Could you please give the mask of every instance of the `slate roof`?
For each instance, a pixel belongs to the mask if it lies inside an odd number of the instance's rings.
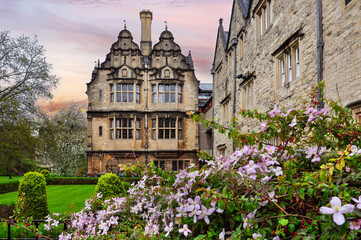
[[[252,0],[238,0],[240,6],[243,13],[243,17],[246,18],[247,18],[250,6],[250,1]]]
[[[213,89],[213,84],[211,83],[200,83],[199,86],[200,89],[204,91],[212,91]]]

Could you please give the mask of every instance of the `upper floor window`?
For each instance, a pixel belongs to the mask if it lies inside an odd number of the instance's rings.
[[[102,101],[102,90],[99,90],[99,101]]]
[[[257,32],[258,36],[260,36],[264,34],[269,27],[273,20],[273,1],[271,0],[265,0],[259,7],[256,13],[257,15]]]
[[[126,102],[134,102],[134,94],[136,103],[140,103],[140,86],[139,84],[135,85],[134,83],[119,83],[117,84],[116,85],[116,90],[114,93],[114,85],[110,83],[110,101],[114,103],[114,96],[116,93],[116,101],[125,103]]]
[[[300,77],[301,73],[300,64],[300,52],[298,43],[296,43],[287,48],[282,52],[279,54],[278,58],[278,62],[279,80],[282,86],[293,81],[295,79],[299,77]]]
[[[112,84],[110,84],[110,102],[114,102],[114,85]]]
[[[174,103],[176,102],[177,95],[178,93],[178,103],[182,103],[182,86],[175,84],[153,84],[152,87],[152,102],[155,103]]]

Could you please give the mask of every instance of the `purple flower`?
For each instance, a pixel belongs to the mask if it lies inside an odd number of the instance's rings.
[[[208,216],[212,215],[215,210],[215,208],[212,208],[207,210],[207,208],[206,207],[202,205],[201,207],[201,211],[199,211],[197,212],[199,216],[198,215],[198,220],[203,219],[204,219],[204,220],[208,225],[210,222],[210,221],[208,217]]]
[[[289,124],[290,127],[294,127],[297,123],[297,119],[296,116],[295,116],[291,123],[292,124]]]
[[[274,169],[273,170],[276,176],[280,176],[283,175],[283,172],[281,167],[276,167],[278,168]]]
[[[276,103],[274,106],[274,109],[268,113],[271,117],[274,117],[276,115],[280,114],[280,112],[282,111],[278,110],[277,105]]]
[[[357,203],[357,208],[360,209],[361,209],[361,194],[358,199],[352,198],[353,201]]]
[[[255,240],[259,240],[263,238],[263,236],[259,233],[254,233],[252,236],[253,239]]]
[[[361,220],[357,220],[359,221],[354,221],[350,222],[350,229],[353,230],[359,230],[361,226]]]
[[[309,115],[309,117],[307,121],[307,123],[308,123],[314,120],[314,117],[312,113]]]
[[[223,231],[219,234],[219,238],[220,240],[224,240],[225,238],[225,230],[223,227]]]
[[[173,228],[173,222],[171,222],[168,227],[166,224],[166,227],[163,229],[167,232],[165,236],[166,237],[169,235]]]
[[[340,225],[344,224],[345,220],[345,216],[344,218],[343,214],[353,212],[354,208],[354,206],[350,204],[347,204],[343,206],[341,206],[341,200],[337,197],[332,197],[331,202],[330,200],[331,208],[323,206],[320,208],[320,212],[324,214],[333,214],[333,218],[334,222],[338,225]]]
[[[200,200],[200,196],[196,196],[195,199],[196,200],[194,200],[190,198],[188,198],[188,204],[187,211],[191,212],[192,210],[198,206],[198,210],[200,208],[199,204]]]
[[[182,226],[184,227],[178,230],[180,232],[178,233],[183,233],[187,238],[188,234],[188,233],[192,233],[192,231],[188,229],[188,228],[187,224],[185,224]]]

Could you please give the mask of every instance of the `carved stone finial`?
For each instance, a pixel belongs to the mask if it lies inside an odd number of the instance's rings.
[[[223,21],[223,18],[220,18],[219,20],[219,24],[222,25]]]
[[[167,31],[168,30],[167,21],[164,21],[165,25],[165,30]]]
[[[124,24],[124,30],[126,30],[126,20],[125,19],[123,20]]]

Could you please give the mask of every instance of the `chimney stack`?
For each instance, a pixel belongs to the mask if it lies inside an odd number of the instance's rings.
[[[141,41],[140,46],[142,54],[142,55],[147,56],[149,56],[151,51],[152,46],[151,37],[151,30],[152,12],[149,10],[144,10],[140,12],[141,26]]]

